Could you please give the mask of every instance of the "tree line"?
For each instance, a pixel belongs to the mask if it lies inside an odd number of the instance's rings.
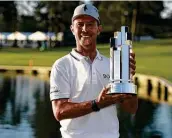
[[[172,20],[172,15],[167,19],[162,19],[160,15],[165,8],[162,1],[95,1],[91,3],[93,3],[98,9],[100,14],[101,24],[102,22],[104,32],[112,32],[120,30],[120,27],[123,25],[129,26],[129,27],[134,34],[138,36],[145,35],[150,35],[154,37],[167,37],[172,36],[172,26],[171,28]],[[63,32],[68,32],[70,27],[72,14],[75,7],[84,2],[78,1],[36,1],[35,11],[33,15],[19,15],[17,9],[17,5],[15,1],[8,1],[2,2],[1,0],[0,5],[0,32],[12,32],[16,31],[27,32],[41,31],[46,32],[56,32],[54,33]]]

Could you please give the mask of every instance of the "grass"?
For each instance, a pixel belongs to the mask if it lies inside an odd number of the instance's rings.
[[[133,48],[136,55],[137,68],[137,72],[152,75],[163,77],[171,81],[172,81],[172,68],[171,70],[172,64],[172,39],[163,39],[161,40],[144,41],[137,43],[136,41],[133,45]],[[0,50],[0,65],[16,65],[27,66],[29,65],[29,61],[32,61],[34,66],[52,66],[52,65],[55,61],[57,59],[63,56],[71,51],[71,47],[62,47],[64,48],[50,49],[51,50],[41,52],[36,49],[25,49],[19,48],[21,49],[15,48],[4,48]],[[101,53],[109,57],[109,44],[104,44],[106,45],[98,45],[98,49],[99,49]]]

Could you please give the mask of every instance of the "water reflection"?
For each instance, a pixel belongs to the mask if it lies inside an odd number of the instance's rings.
[[[59,123],[55,121],[52,112],[49,99],[49,84],[46,82],[38,79],[38,78],[19,75],[18,76],[9,78],[5,78],[2,76],[0,76],[1,83],[0,92],[0,138],[16,138],[20,137],[29,138],[60,138],[59,129]]]
[[[146,127],[145,126],[145,131],[148,132],[149,132],[153,129],[154,129],[156,133],[158,130],[159,134],[160,134],[165,138],[172,138],[172,107],[169,106],[165,104],[160,104],[162,105],[159,105],[157,109],[154,111],[153,118],[153,122],[149,125]]]
[[[20,137],[27,138],[61,138],[59,130],[60,125],[54,118],[52,113],[51,104],[49,100],[49,82],[41,80],[35,77],[19,75],[11,77],[5,77],[0,74],[0,138],[16,138]],[[125,113],[121,110],[119,110],[120,130],[121,138],[172,138],[172,107],[165,104],[156,104],[146,100],[139,99],[139,107],[136,115],[132,115]]]

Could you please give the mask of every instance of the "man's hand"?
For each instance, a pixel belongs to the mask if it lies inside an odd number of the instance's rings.
[[[135,54],[136,53],[132,52],[130,54],[130,72],[133,77],[135,75],[136,65]]]
[[[108,88],[103,88],[101,92],[96,100],[97,104],[99,108],[103,108],[111,105],[114,104],[120,103],[122,101],[126,99],[128,99],[132,98],[132,95],[124,94],[111,94],[113,95],[107,94],[110,88],[110,86],[106,87]]]

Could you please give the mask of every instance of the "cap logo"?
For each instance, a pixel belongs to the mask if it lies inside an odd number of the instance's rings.
[[[85,4],[84,9],[84,11],[88,10],[87,6]]]
[[[96,8],[94,8],[96,12],[98,12]]]

